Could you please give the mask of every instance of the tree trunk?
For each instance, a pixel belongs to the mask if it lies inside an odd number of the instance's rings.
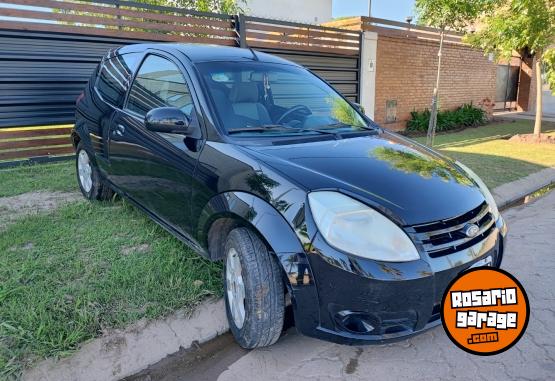
[[[542,120],[542,116],[543,86],[541,74],[541,68],[542,58],[541,54],[537,54],[535,65],[536,85],[536,110],[534,130],[534,134],[538,139],[541,134]]]
[[[437,71],[436,84],[434,89],[433,94],[430,119],[427,134],[427,145],[431,147],[433,146],[436,131],[437,123],[438,104],[439,94],[438,96],[440,82],[440,78],[442,58],[442,53],[444,37],[444,28],[441,28],[440,41],[438,56],[438,64]]]

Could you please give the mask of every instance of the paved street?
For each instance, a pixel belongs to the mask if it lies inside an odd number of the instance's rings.
[[[341,346],[299,336],[292,328],[276,345],[269,348],[247,352],[240,349],[227,338],[222,339],[221,349],[210,358],[198,361],[186,360],[179,354],[130,379],[159,381],[182,380],[290,380],[295,379],[332,380],[336,379],[357,380],[423,380],[427,379],[486,380],[547,380],[555,378],[555,334],[552,327],[555,322],[555,198],[555,191],[530,204],[512,209],[504,213],[510,229],[508,250],[502,267],[516,276],[527,290],[531,306],[531,317],[527,331],[518,344],[505,353],[490,357],[472,356],[452,345],[441,326],[409,340],[389,345],[360,347]]]
[[[543,109],[543,113],[545,116],[549,116],[551,117],[555,116],[555,97],[550,90],[544,90],[543,95],[543,104],[542,102]]]

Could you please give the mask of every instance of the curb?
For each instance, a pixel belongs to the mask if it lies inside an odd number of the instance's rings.
[[[139,322],[123,330],[112,333],[91,341],[84,345],[72,356],[56,361],[52,359],[43,361],[35,367],[24,372],[22,379],[26,381],[98,381],[116,381],[135,374],[183,348],[187,349],[196,344],[201,344],[229,331],[223,299],[205,301],[189,316],[181,310],[164,319],[150,322]],[[500,209],[505,207],[542,188],[555,183],[555,168],[548,168],[510,183],[505,184],[493,189],[492,193]]]
[[[555,183],[555,168],[550,167],[537,172],[515,181],[504,184],[492,190],[492,194],[497,203],[499,209],[502,209],[541,189]]]
[[[204,343],[224,333],[229,329],[227,321],[223,299],[204,302],[189,316],[181,310],[164,319],[149,322],[143,321],[136,323],[125,329],[92,340],[85,344],[72,356],[57,361],[49,359],[24,372],[22,379],[28,381],[99,381],[115,381],[132,375],[176,352],[183,348],[189,348],[197,343]]]

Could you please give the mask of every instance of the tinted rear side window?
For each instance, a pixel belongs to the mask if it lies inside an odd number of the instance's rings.
[[[132,74],[138,66],[141,53],[128,53],[130,54],[118,55],[106,58],[101,66],[96,85],[98,91],[105,102],[117,107],[121,107]]]

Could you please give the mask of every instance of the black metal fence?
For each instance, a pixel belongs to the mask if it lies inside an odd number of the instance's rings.
[[[0,161],[45,158],[71,153],[71,147],[68,136],[69,128],[49,127],[20,131],[9,128],[69,124],[74,122],[75,102],[102,56],[111,48],[128,44],[144,42],[189,42],[248,47],[275,54],[303,65],[328,81],[352,101],[359,102],[361,32],[328,27],[271,20],[241,15],[237,16],[194,11],[121,0],[4,0],[0,10]]]
[[[237,17],[117,0],[97,0],[86,2],[46,0],[6,0],[4,7],[0,7],[0,110],[0,127],[29,126],[68,123],[73,122],[75,100],[104,53],[112,47],[141,42],[166,41],[199,42],[237,46],[241,44],[279,55],[308,67],[327,80],[351,100],[358,101],[360,32],[242,16]]]

